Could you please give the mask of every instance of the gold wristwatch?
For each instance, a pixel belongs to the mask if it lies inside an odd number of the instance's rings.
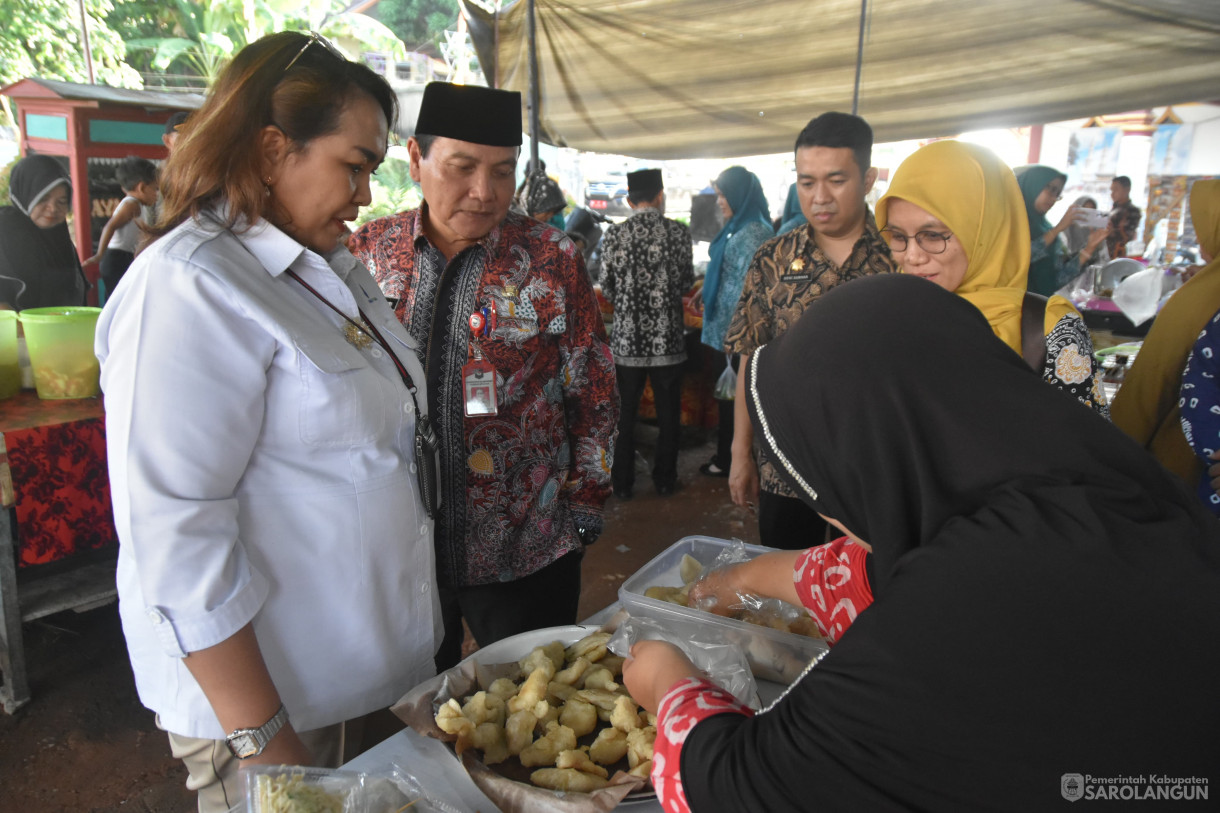
[[[247,759],[261,754],[270,741],[288,721],[288,713],[282,703],[279,708],[269,721],[256,728],[245,728],[235,730],[225,738],[226,745],[233,756],[240,760]]]

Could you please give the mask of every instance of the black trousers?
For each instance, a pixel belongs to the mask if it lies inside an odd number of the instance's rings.
[[[134,260],[134,253],[118,249],[108,249],[100,262],[100,275],[105,284],[105,295],[108,299]]]
[[[437,672],[451,668],[461,660],[461,650],[464,634],[462,623],[463,617],[480,647],[519,633],[542,628],[576,623],[581,587],[581,568],[584,552],[579,550],[566,555],[539,571],[514,581],[455,588],[440,587],[439,597],[444,625],[444,638],[435,657]]]
[[[635,451],[634,428],[640,400],[646,380],[652,383],[659,432],[652,475],[655,486],[673,486],[677,481],[677,464],[680,436],[682,364],[656,367],[627,367],[616,365],[616,374],[621,403],[618,433],[612,470],[612,485],[617,490],[631,490],[634,483],[634,463]]]
[[[800,550],[819,545],[826,541],[827,530],[830,526],[809,506],[801,499],[782,496],[762,490],[759,496],[759,517],[760,543],[765,546],[787,550]]]

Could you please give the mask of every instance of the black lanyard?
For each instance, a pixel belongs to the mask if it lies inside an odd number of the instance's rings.
[[[293,270],[289,268],[286,273],[324,304],[339,315],[357,330],[379,344],[386,351],[412,396],[414,401],[417,390],[409,373],[398,357],[391,349],[385,339],[359,307],[358,312],[361,318],[361,323],[354,320],[335,306],[332,302],[307,283]]]
[[[436,459],[436,451],[439,445],[438,440],[428,415],[419,411],[419,404],[416,397],[417,389],[403,363],[391,349],[382,335],[358,306],[361,322],[357,322],[340,310],[323,295],[303,280],[290,267],[286,273],[324,304],[338,314],[356,330],[379,344],[390,357],[409,392],[416,411],[415,432],[415,453],[418,481],[424,508],[428,518],[435,518],[440,505]]]

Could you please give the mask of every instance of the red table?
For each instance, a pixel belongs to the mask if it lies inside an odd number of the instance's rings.
[[[26,391],[0,402],[0,670],[5,679],[0,688],[0,703],[8,713],[29,701],[21,628],[22,623],[65,609],[84,609],[115,599],[114,557],[80,556],[86,552],[111,549],[118,543],[112,516],[106,464],[104,413],[101,399],[41,400],[32,392]],[[53,575],[28,580],[18,588],[17,572],[23,569],[31,574],[50,563],[59,563]]]

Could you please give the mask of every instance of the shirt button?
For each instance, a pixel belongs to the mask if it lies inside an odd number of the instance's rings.
[[[409,402],[403,403],[403,410],[405,414],[411,414],[413,411],[413,405]]]
[[[420,532],[421,536],[427,534],[428,529],[426,524],[420,526]]]
[[[421,585],[420,590],[421,594],[428,594],[430,587],[429,583],[425,582]]]
[[[502,582],[508,582],[513,581],[514,577],[512,570],[507,568],[500,571],[499,576],[499,580]]]
[[[375,358],[381,358],[383,354],[381,350],[377,348],[373,348],[371,351],[371,355]]]
[[[417,469],[416,464],[412,463],[409,468],[411,473],[416,473]]]

